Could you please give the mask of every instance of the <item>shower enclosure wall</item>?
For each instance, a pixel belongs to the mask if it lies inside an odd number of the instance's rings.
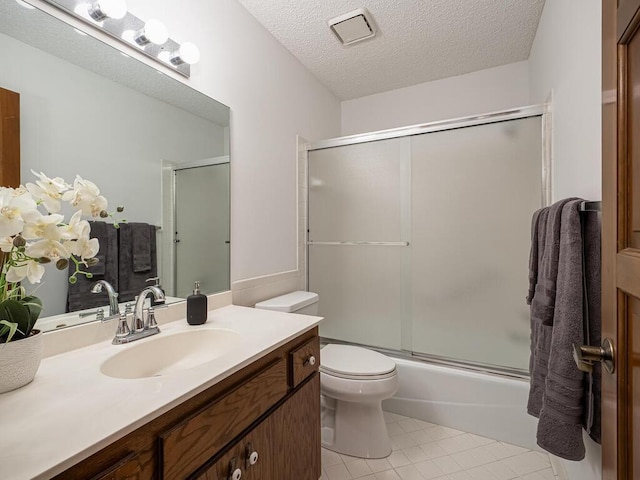
[[[326,318],[319,330],[325,339],[359,344],[411,355],[517,373],[527,372],[529,352],[529,319],[525,298],[528,287],[528,265],[531,214],[549,201],[549,179],[543,138],[546,121],[544,107],[530,107],[476,117],[325,141],[310,146],[308,156],[308,287],[320,295],[320,314]]]

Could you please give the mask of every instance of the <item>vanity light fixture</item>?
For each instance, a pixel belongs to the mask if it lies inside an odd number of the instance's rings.
[[[136,32],[134,39],[137,44],[141,46],[151,43],[158,45],[163,45],[169,38],[168,31],[165,25],[157,19],[150,19],[145,23],[144,27]]]
[[[88,9],[89,16],[96,21],[101,21],[108,18],[119,20],[125,17],[127,13],[127,8],[125,0],[94,0]]]
[[[200,58],[200,54],[199,50],[196,45],[190,42],[184,42],[177,51],[173,52],[169,57],[169,61],[174,65],[180,65],[185,63],[191,65],[192,65],[198,62]]]
[[[190,78],[190,67],[200,59],[200,53],[197,47],[191,42],[185,42],[181,44],[170,38],[166,27],[162,22],[156,19],[143,20],[128,12],[125,0],[43,0],[124,43],[139,52],[159,62],[186,77]]]

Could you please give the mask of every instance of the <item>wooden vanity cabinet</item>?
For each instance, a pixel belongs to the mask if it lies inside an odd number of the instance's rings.
[[[55,477],[57,479],[89,479],[94,480],[151,479],[252,480],[316,480],[321,476],[320,455],[320,427],[319,340],[316,327],[206,390],[172,409]]]
[[[320,392],[319,375],[316,371],[300,389],[259,424],[240,439],[221,456],[202,469],[193,478],[197,480],[283,480],[287,479],[306,480],[317,480],[320,475],[320,424],[316,416],[309,413],[319,411],[320,405]]]

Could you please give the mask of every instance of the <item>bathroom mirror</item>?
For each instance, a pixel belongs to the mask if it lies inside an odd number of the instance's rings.
[[[159,283],[173,301],[179,301],[191,291],[194,281],[200,281],[203,294],[229,290],[229,108],[163,73],[84,33],[42,11],[14,1],[4,1],[0,6],[0,87],[20,94],[21,183],[32,182],[36,179],[30,170],[60,177],[71,183],[77,174],[94,182],[109,201],[110,213],[122,204],[126,210],[118,217],[134,228],[134,224],[147,224],[155,234],[156,246],[149,269],[137,272],[137,277],[160,277]],[[67,311],[68,273],[49,266],[35,294],[41,298],[45,309],[41,317],[56,316],[52,322],[42,317],[37,325],[44,330],[94,320],[96,305],[92,305],[87,315],[59,315]],[[83,304],[69,302],[72,310],[82,309]],[[108,305],[107,294],[99,294],[102,298],[102,305]],[[121,263],[116,276],[125,276]]]

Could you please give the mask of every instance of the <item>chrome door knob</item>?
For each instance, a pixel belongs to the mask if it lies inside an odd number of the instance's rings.
[[[602,342],[602,347],[573,344],[573,355],[577,368],[582,371],[590,373],[592,372],[594,363],[601,362],[605,371],[612,374],[615,370],[615,356],[613,344],[609,338],[605,338]]]

